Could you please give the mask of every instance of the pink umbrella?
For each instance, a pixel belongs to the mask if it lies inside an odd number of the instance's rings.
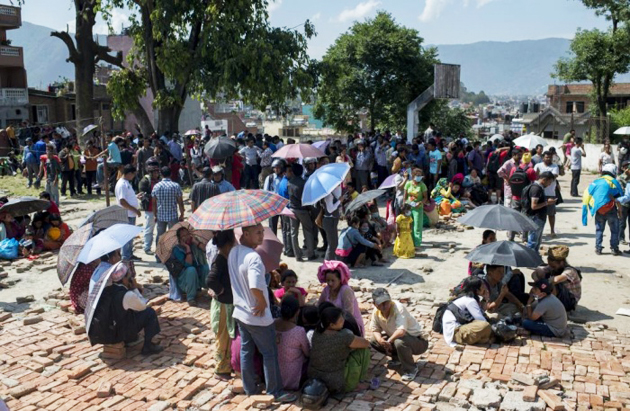
[[[279,267],[282,253],[284,247],[282,243],[269,227],[264,227],[264,236],[263,243],[254,250],[261,256],[267,272],[271,272]],[[242,234],[242,228],[235,228],[234,232],[237,239],[239,241]]]
[[[395,187],[396,185],[395,181],[394,181],[397,175],[398,174],[394,174],[389,176],[388,176],[379,187],[379,189],[387,189]]]
[[[279,214],[282,216],[286,216],[294,219],[296,218],[294,213],[287,207],[285,207],[283,211]]]
[[[309,144],[289,144],[284,146],[273,154],[272,157],[277,158],[299,158],[316,157],[316,158],[325,156],[325,153],[321,150]]]
[[[190,129],[192,130],[188,130],[185,134],[185,136],[197,135],[201,135],[201,131],[194,129]]]

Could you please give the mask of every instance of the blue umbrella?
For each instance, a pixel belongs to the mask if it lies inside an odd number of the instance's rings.
[[[350,171],[350,167],[348,163],[335,163],[331,164],[328,164],[316,170],[308,179],[305,184],[302,199],[302,205],[313,205],[328,195],[343,182]]]
[[[78,256],[77,261],[87,264],[113,251],[121,248],[136,236],[142,231],[142,227],[135,226],[130,224],[115,224],[110,227],[102,231],[97,235],[88,240]]]

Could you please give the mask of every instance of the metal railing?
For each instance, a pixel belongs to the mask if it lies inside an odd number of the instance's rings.
[[[17,106],[24,105],[28,104],[28,91],[26,88],[22,89],[18,88],[0,88],[0,106]]]

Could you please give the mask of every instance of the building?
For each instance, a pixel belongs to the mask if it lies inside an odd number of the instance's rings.
[[[18,124],[27,119],[29,115],[27,106],[29,102],[28,97],[27,75],[24,65],[24,55],[22,47],[11,46],[11,42],[7,37],[7,30],[18,29],[22,25],[20,8],[7,5],[0,5],[0,127],[3,128],[10,124]]]
[[[549,101],[549,105],[553,107],[562,114],[580,114],[589,112],[591,107],[591,94],[593,90],[592,84],[567,84],[565,85],[549,85],[547,95]],[[617,108],[622,109],[628,106],[630,99],[630,83],[620,83],[612,85],[607,102],[608,108]]]

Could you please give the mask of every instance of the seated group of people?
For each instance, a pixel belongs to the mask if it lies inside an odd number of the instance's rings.
[[[567,262],[569,248],[565,246],[554,246],[549,249],[547,256],[548,264],[535,269],[532,274],[531,290],[529,294],[524,292],[525,279],[521,271],[502,266],[471,264],[469,268],[470,276],[453,290],[454,298],[446,309],[442,318],[442,328],[445,341],[450,345],[487,343],[493,336],[491,324],[505,318],[511,323],[518,323],[518,319],[522,319],[521,326],[533,334],[549,337],[564,337],[567,332],[567,312],[574,311],[581,296],[581,272]],[[483,244],[497,241],[494,231],[486,230],[483,235]]]

